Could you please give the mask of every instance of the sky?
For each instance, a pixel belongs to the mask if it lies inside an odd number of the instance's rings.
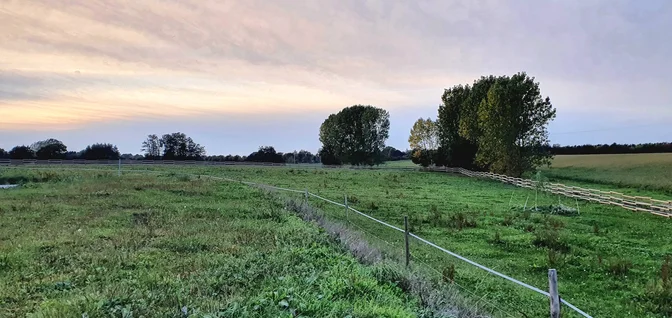
[[[515,0],[428,0],[424,1],[362,0],[250,0],[242,1],[180,0],[105,1],[97,0],[1,0],[0,11],[0,149],[56,137],[76,152],[95,142],[115,143],[122,153],[139,153],[144,136],[182,131],[206,148],[209,154],[248,154],[264,144],[283,152],[304,149],[315,152],[320,146],[318,128],[327,116],[353,104],[373,105],[390,111],[391,129],[387,144],[405,150],[410,129],[417,118],[435,118],[443,89],[459,84],[469,84],[482,75],[511,75],[522,70],[535,77],[557,110],[557,117],[549,126],[551,143],[568,144],[601,143],[630,143],[672,141],[672,1],[573,0],[541,1]]]

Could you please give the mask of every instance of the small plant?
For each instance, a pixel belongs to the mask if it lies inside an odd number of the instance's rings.
[[[672,285],[672,281],[670,280],[671,270],[671,257],[672,256],[668,255],[665,260],[661,267],[661,279],[663,283],[663,285],[667,286],[668,285]]]
[[[410,216],[409,217],[409,230],[412,232],[420,231],[422,230],[422,226],[424,222],[424,218],[420,215],[416,213]]]
[[[598,265],[602,265],[603,263],[603,259],[602,255],[598,255]]]
[[[379,209],[379,207],[376,203],[372,201],[373,202],[369,202],[369,204],[367,206],[368,209],[374,211]]]
[[[595,235],[599,235],[600,234],[600,230],[598,225],[596,224],[594,224],[593,227],[593,232]]]
[[[531,224],[527,224],[529,225],[526,225],[524,229],[525,231],[526,232],[531,233],[535,231],[535,229],[533,225]]]
[[[510,226],[514,224],[514,220],[513,217],[509,216],[506,216],[502,222],[500,223],[504,226]]]
[[[501,238],[501,235],[499,231],[496,231],[494,234],[494,236],[491,242],[494,244],[502,245],[506,242]]]
[[[444,223],[442,215],[439,211],[436,205],[432,205],[430,208],[430,214],[431,222],[433,226],[437,227],[441,226]]]
[[[558,267],[556,266],[560,264],[559,263],[561,256],[555,249],[548,248],[548,264],[550,268]]]
[[[449,266],[443,269],[442,274],[442,278],[445,283],[454,283],[455,275],[456,272],[454,264],[450,264]]]
[[[348,203],[355,204],[359,203],[360,202],[359,198],[354,195],[350,195],[347,197]]]
[[[570,248],[568,244],[561,238],[560,233],[558,229],[552,228],[546,226],[536,230],[534,233],[535,236],[532,243],[536,246],[540,247],[544,247],[555,250],[561,252],[569,252]]]
[[[462,212],[458,212],[458,213],[451,215],[449,221],[449,225],[454,228],[458,228],[456,229],[461,230],[464,228],[473,228],[477,227],[477,223],[474,217],[471,217],[466,215]]]
[[[608,270],[612,275],[617,276],[626,276],[629,272],[632,266],[632,262],[628,260],[622,258],[618,258],[611,261],[608,267]]]

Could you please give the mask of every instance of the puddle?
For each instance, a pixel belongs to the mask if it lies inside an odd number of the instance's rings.
[[[18,185],[0,185],[0,189],[5,189],[18,187]]]

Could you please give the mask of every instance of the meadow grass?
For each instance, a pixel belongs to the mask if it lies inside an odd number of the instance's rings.
[[[670,288],[662,274],[666,257],[672,252],[672,220],[648,214],[634,213],[619,208],[575,201],[560,197],[541,194],[493,181],[480,180],[442,173],[382,170],[311,169],[256,167],[145,167],[146,171],[170,173],[177,177],[184,173],[192,175],[212,175],[297,189],[304,189],[336,201],[342,201],[347,194],[350,206],[397,226],[403,226],[403,215],[409,215],[411,231],[444,247],[489,267],[543,289],[547,287],[547,268],[558,268],[560,296],[596,317],[669,317],[672,313],[668,295]],[[532,317],[547,316],[548,300],[544,297],[510,283],[424,245],[411,240],[412,263],[424,265],[440,278],[457,286],[465,295],[498,308],[501,312],[516,317]],[[323,210],[329,217],[366,233],[366,238],[402,251],[403,235],[333,205],[311,198],[310,204]],[[579,207],[581,214],[571,216],[551,215],[530,211],[529,207],[559,204]],[[562,311],[565,317],[577,317],[566,308]],[[64,170],[58,174],[71,177],[77,174]],[[8,177],[26,172],[10,171],[4,173]],[[125,179],[137,172],[124,171]],[[204,204],[199,200],[194,200],[193,205]]]
[[[423,313],[419,300],[405,293],[394,282],[382,280],[380,265],[364,266],[330,239],[320,228],[301,219],[283,208],[282,204],[260,191],[235,183],[225,183],[180,175],[126,175],[117,177],[115,172],[5,170],[0,173],[0,179],[25,183],[18,189],[0,190],[0,317],[342,317],[418,317]]]
[[[649,194],[653,196],[672,199],[672,153],[661,153],[657,154],[626,154],[604,155],[563,155],[555,157],[550,168],[542,169],[543,173],[552,180],[568,184],[574,184],[587,186],[598,185],[594,188],[612,189],[632,194]]]
[[[380,170],[264,168],[213,168],[193,167],[180,170],[189,173],[215,175],[297,189],[305,189],[341,203],[347,194],[351,206],[397,226],[402,226],[404,214],[410,217],[412,231],[442,246],[496,270],[543,289],[547,286],[547,268],[558,268],[561,296],[596,317],[669,317],[669,305],[661,304],[654,287],[661,284],[661,267],[672,248],[672,220],[648,214],[635,213],[614,207],[575,201],[562,197],[538,194],[535,201],[535,192],[492,181],[474,179],[447,174]],[[412,242],[414,261],[425,263],[442,275],[452,271],[453,281],[465,289],[465,293],[479,297],[515,316],[537,317],[548,314],[547,299],[482,271],[416,242]],[[311,199],[311,203],[328,212],[330,216],[367,231],[371,236],[402,249],[404,237],[393,230],[387,229],[332,205]],[[580,216],[562,216],[523,211],[523,206],[559,204],[580,207]],[[566,317],[574,317],[569,311],[565,310]]]

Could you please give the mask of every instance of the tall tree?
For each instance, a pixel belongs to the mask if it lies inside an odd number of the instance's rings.
[[[9,155],[4,149],[0,148],[0,159],[3,159],[8,158]]]
[[[175,133],[162,135],[160,144],[163,148],[163,158],[169,160],[200,160],[206,153],[204,147],[194,142],[191,138],[186,136],[186,134],[179,132]]]
[[[84,159],[89,160],[101,160],[105,159],[110,160],[116,160],[120,158],[120,154],[116,146],[111,144],[98,143],[88,146],[82,152],[80,156]]]
[[[35,154],[31,147],[25,146],[17,146],[10,150],[9,155],[10,159],[33,159],[35,158]]]
[[[410,132],[410,135],[408,141],[410,145],[411,149],[433,150],[437,149],[439,145],[438,130],[438,125],[433,121],[429,118],[426,119],[420,118],[414,124]]]
[[[511,77],[501,77],[490,88],[486,97],[479,106],[478,119],[481,135],[478,139],[479,145],[477,156],[477,163],[490,165],[490,171],[517,176],[542,164],[549,164],[552,157],[548,150],[549,142],[547,128],[547,124],[556,117],[556,112],[548,97],[543,98],[540,92],[539,83],[523,72],[516,74]]]
[[[67,151],[67,147],[60,141],[56,139],[51,138],[46,140],[36,142],[31,145],[31,149],[39,160],[58,159],[63,159]]]
[[[472,128],[471,120],[473,116],[469,112],[476,108],[469,105],[474,98],[471,97],[472,92],[478,92],[482,86],[478,80],[473,86],[478,87],[477,91],[473,89],[468,85],[458,85],[445,90],[442,96],[442,104],[439,106],[437,124],[439,133],[440,146],[436,155],[436,165],[457,166],[467,168],[474,168],[476,153],[478,148],[476,140],[478,128]],[[469,139],[473,135],[474,140]]]
[[[373,165],[383,162],[382,150],[385,146],[385,142],[389,136],[389,114],[386,110],[371,106],[355,105],[343,109],[339,113],[330,115],[323,123],[320,128],[320,140],[323,145],[322,149],[326,151],[325,154],[332,154],[337,157],[340,162],[356,165]]]
[[[155,134],[150,134],[144,142],[143,140],[141,152],[142,150],[145,154],[146,159],[160,159],[163,149],[160,138]]]

